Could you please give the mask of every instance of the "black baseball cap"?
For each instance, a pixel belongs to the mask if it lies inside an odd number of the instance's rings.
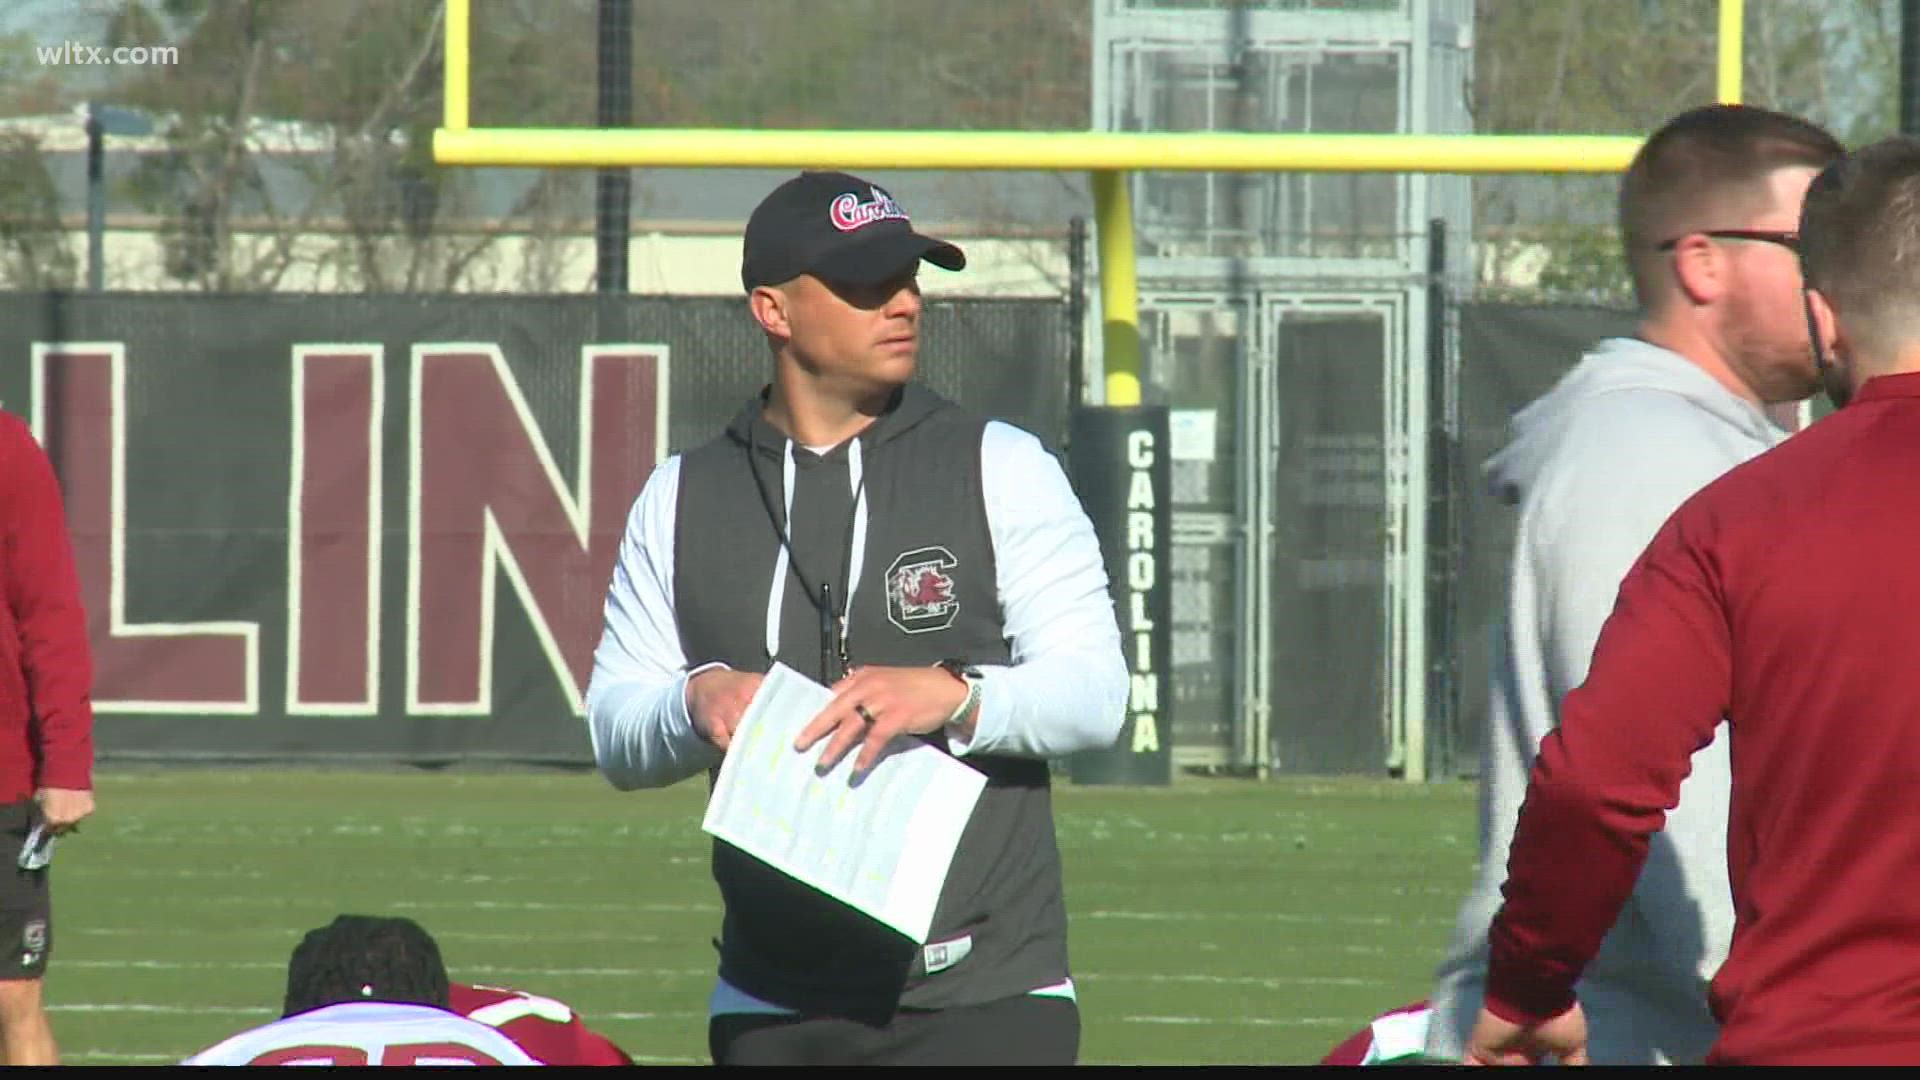
[[[965,255],[956,245],[915,233],[905,210],[879,185],[841,172],[807,171],[779,185],[755,208],[745,228],[742,283],[748,291],[762,285],[779,284],[807,272],[828,281],[860,285],[883,282],[921,258],[952,272],[965,268]]]

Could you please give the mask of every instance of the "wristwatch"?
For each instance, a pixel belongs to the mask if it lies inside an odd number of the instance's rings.
[[[940,660],[936,665],[964,683],[967,688],[966,697],[945,722],[948,726],[958,724],[979,704],[981,698],[983,673],[965,661],[954,659]]]

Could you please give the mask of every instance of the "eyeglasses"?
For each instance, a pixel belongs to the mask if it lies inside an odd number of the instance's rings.
[[[1672,251],[1686,236],[1697,235],[1718,239],[1747,240],[1777,244],[1797,253],[1800,240],[1797,231],[1782,230],[1722,229],[1718,230],[1700,230],[1667,240],[1657,246],[1659,251]]]

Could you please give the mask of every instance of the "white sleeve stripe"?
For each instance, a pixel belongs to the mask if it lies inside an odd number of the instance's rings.
[[[560,1024],[568,1024],[573,1020],[573,1014],[567,1006],[551,998],[535,997],[514,997],[481,1007],[467,1014],[469,1019],[494,1027],[530,1016]]]

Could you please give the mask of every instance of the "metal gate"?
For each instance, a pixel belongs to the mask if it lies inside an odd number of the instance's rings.
[[[1419,744],[1409,737],[1419,702],[1417,612],[1424,486],[1409,480],[1423,475],[1424,383],[1408,359],[1424,355],[1419,290],[1371,292],[1251,292],[1239,300],[1212,293],[1164,293],[1143,297],[1142,318],[1152,393],[1173,408],[1173,725],[1176,763],[1268,773],[1399,773]]]

